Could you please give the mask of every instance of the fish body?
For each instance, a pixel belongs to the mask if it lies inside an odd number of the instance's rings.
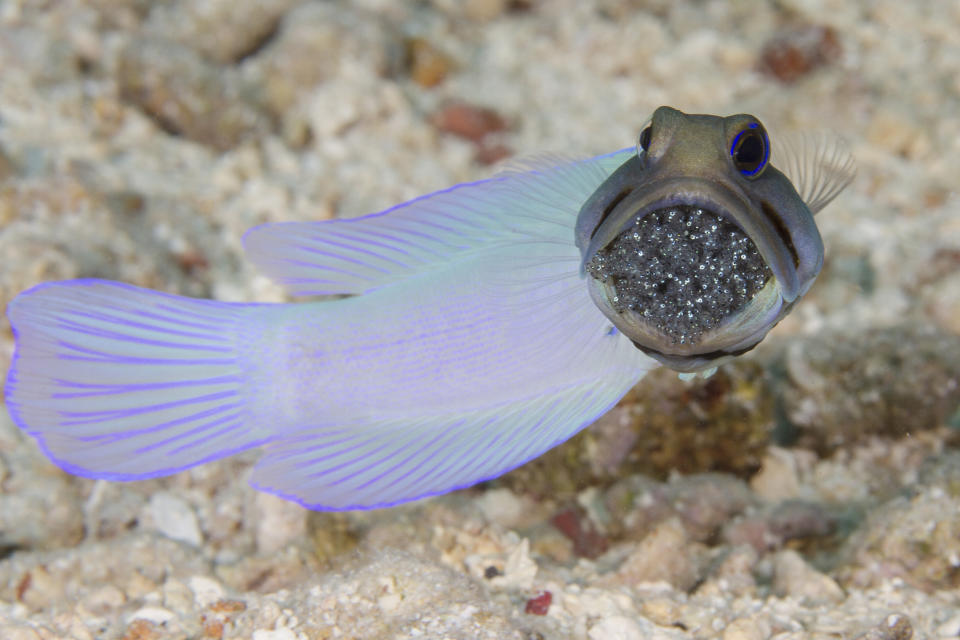
[[[295,295],[353,294],[345,298],[290,304],[235,304],[189,299],[99,279],[44,283],[16,297],[7,308],[17,345],[5,392],[10,415],[59,466],[83,476],[128,481],[167,474],[254,447],[265,450],[250,476],[253,486],[320,510],[382,507],[445,492],[500,475],[564,441],[604,413],[661,360],[684,372],[706,368],[729,353],[711,354],[686,344],[672,356],[645,343],[654,334],[657,346],[678,344],[675,334],[658,338],[648,324],[640,334],[623,316],[636,310],[605,304],[604,294],[624,279],[590,266],[596,255],[619,241],[624,252],[623,228],[638,224],[637,207],[623,216],[608,204],[629,184],[652,182],[633,167],[648,151],[640,147],[585,160],[543,158],[482,181],[453,187],[366,217],[314,223],[280,223],[251,229],[244,241],[252,260]],[[679,154],[670,164],[674,179],[705,180],[730,156],[716,152],[709,158]],[[727,309],[761,338],[779,317],[750,317],[751,298]],[[758,265],[755,297],[771,280]],[[716,141],[700,133],[691,137],[709,147]],[[728,223],[742,231],[744,222],[730,218]]]

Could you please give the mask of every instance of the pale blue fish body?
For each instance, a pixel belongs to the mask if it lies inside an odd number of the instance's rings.
[[[584,161],[563,161],[562,167],[513,172],[429,196],[378,216],[330,222],[270,225],[253,231],[246,240],[253,260],[296,293],[364,293],[350,298],[293,304],[242,305],[188,299],[103,281],[82,280],[40,285],[13,300],[8,311],[17,335],[17,351],[6,389],[8,407],[17,423],[33,435],[51,458],[67,470],[84,476],[129,480],[163,475],[259,445],[266,451],[251,475],[254,486],[315,508],[340,509],[385,506],[470,485],[499,475],[565,440],[606,411],[656,363],[631,345],[589,300],[572,236],[579,206],[633,150]]]
[[[8,308],[17,346],[4,393],[11,416],[60,467],[81,475],[118,481],[157,477],[259,446],[264,451],[249,480],[255,487],[318,509],[349,509],[387,506],[464,487],[498,476],[564,441],[604,413],[661,360],[681,371],[703,370],[764,335],[810,285],[822,259],[812,215],[849,182],[853,167],[840,153],[799,155],[800,176],[814,174],[798,194],[774,168],[755,184],[775,185],[775,196],[763,196],[763,215],[791,215],[800,222],[755,235],[765,262],[787,265],[754,272],[756,288],[711,323],[657,319],[673,333],[660,331],[642,311],[616,300],[621,295],[645,301],[643,283],[622,258],[643,219],[667,220],[667,204],[688,216],[692,206],[709,208],[711,188],[726,193],[731,154],[741,167],[769,156],[745,145],[735,127],[760,127],[744,115],[721,120],[659,109],[643,139],[652,151],[630,149],[585,160],[544,157],[478,182],[459,185],[363,218],[307,223],[282,223],[253,228],[244,241],[251,260],[294,295],[353,294],[346,298],[290,304],[234,304],[185,298],[98,279],[41,284],[13,299]],[[707,221],[730,220],[739,243],[754,247],[739,228],[752,229],[749,183],[731,214],[702,213]],[[644,205],[661,188],[663,174],[696,199]],[[790,233],[789,248],[796,257],[801,240],[814,249],[802,280],[779,247]],[[710,239],[677,244],[680,257],[708,246]],[[812,228],[809,242],[794,232]],[[764,170],[750,165],[752,181]],[[750,130],[754,146],[766,143]]]

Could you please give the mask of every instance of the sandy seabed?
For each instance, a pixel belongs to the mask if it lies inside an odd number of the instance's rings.
[[[38,282],[79,277],[109,278],[187,295],[233,301],[282,301],[285,294],[242,259],[241,234],[256,223],[359,215],[493,171],[497,160],[539,151],[594,154],[630,146],[652,110],[664,103],[689,112],[757,114],[771,130],[832,130],[849,140],[860,170],[852,186],[817,218],[828,250],[824,272],[807,298],[760,348],[706,381],[682,383],[673,374],[652,376],[595,426],[538,462],[480,487],[393,509],[365,513],[317,514],[249,488],[245,481],[255,454],[213,463],[168,478],[125,484],[89,481],[60,472],[0,411],[0,636],[3,640],[213,638],[276,640],[343,638],[560,639],[721,638],[728,640],[960,638],[960,454],[957,435],[960,367],[960,6],[953,2],[786,0],[777,3],[638,0],[303,1],[299,0],[5,0],[0,12],[0,304]],[[6,369],[14,346],[8,323],[0,318],[0,368]]]

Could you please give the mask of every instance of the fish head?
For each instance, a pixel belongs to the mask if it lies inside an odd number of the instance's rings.
[[[641,134],[636,154],[614,171],[581,208],[576,225],[576,240],[591,298],[616,328],[633,341],[637,347],[676,371],[693,372],[711,368],[756,346],[810,287],[823,265],[823,244],[811,210],[787,176],[770,163],[771,143],[765,128],[755,116],[742,114],[726,117],[686,114],[670,107],[659,107]]]

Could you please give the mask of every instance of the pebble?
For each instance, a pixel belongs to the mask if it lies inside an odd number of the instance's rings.
[[[654,530],[642,539],[616,572],[616,579],[625,584],[664,581],[681,590],[690,589],[698,580],[701,572],[699,553],[700,547],[689,539],[683,526],[678,518],[672,517],[658,524]]]
[[[25,573],[20,579],[17,586],[17,599],[29,608],[36,610],[44,609],[64,599],[65,595],[65,586],[59,575],[52,575],[45,566],[39,565]]]
[[[530,512],[536,510],[536,505],[527,496],[520,497],[508,488],[501,488],[488,491],[478,498],[477,504],[487,521],[496,523],[506,528],[513,528],[530,519]]]
[[[0,624],[0,636],[6,640],[46,640],[35,630],[30,626],[23,624]]]
[[[87,595],[83,600],[84,607],[85,607],[95,614],[102,614],[119,608],[124,605],[127,600],[126,595],[118,587],[111,585],[104,585]]]
[[[538,571],[537,563],[530,557],[528,538],[523,538],[508,554],[503,567],[503,574],[490,579],[489,584],[494,587],[508,589],[531,589]]]
[[[453,61],[425,38],[414,37],[408,39],[404,42],[406,53],[408,70],[412,79],[422,87],[429,88],[439,85],[455,67]]]
[[[172,539],[184,542],[194,546],[201,546],[203,539],[196,514],[192,508],[184,499],[170,492],[158,492],[151,497],[149,504],[149,510],[157,530],[164,535]]]
[[[749,618],[738,618],[726,626],[723,633],[722,640],[765,640],[770,637],[771,632],[769,624],[762,624],[756,620]]]
[[[818,68],[834,63],[841,56],[842,48],[837,31],[829,26],[817,25],[799,25],[782,31],[774,35],[764,46],[760,56],[760,69],[785,83],[793,83]]]
[[[220,583],[208,577],[200,575],[189,577],[187,581],[188,586],[193,593],[196,605],[200,608],[204,608],[222,600],[226,597],[226,592]]]
[[[431,122],[439,130],[476,143],[481,142],[487,135],[505,130],[507,126],[506,120],[498,112],[491,108],[478,106],[460,101],[455,101],[443,105],[431,118]]]
[[[944,639],[949,638],[956,638],[960,637],[960,612],[937,626],[936,632],[939,637]]]
[[[636,620],[623,616],[613,616],[602,619],[590,627],[589,634],[590,640],[648,640],[652,637]]]
[[[288,546],[298,540],[304,539],[307,533],[307,518],[309,511],[297,504],[266,493],[258,492],[254,498],[254,514],[256,525],[256,542],[258,551],[266,555],[272,554]]]
[[[845,599],[846,595],[843,589],[830,577],[818,571],[808,564],[798,552],[791,550],[784,550],[777,553],[773,562],[773,592],[779,596],[796,598],[810,605],[818,605],[841,602]]]
[[[254,631],[252,636],[253,640],[297,640],[297,635],[289,628],[282,627],[274,630],[258,630]]]
[[[891,614],[881,623],[864,633],[857,636],[854,640],[911,640],[914,636],[914,631],[910,619],[906,615],[900,614]]]
[[[255,94],[235,71],[223,68],[202,58],[198,53],[168,40],[142,38],[121,53],[117,67],[116,80],[121,97],[151,119],[160,131],[190,139],[222,152],[235,147],[255,134],[268,132],[269,122],[257,102]]]
[[[143,620],[156,625],[162,625],[175,619],[179,616],[169,609],[158,607],[144,607],[131,614],[128,618],[128,624],[136,620]]]
[[[158,3],[151,10],[146,26],[147,30],[162,35],[187,47],[195,48],[206,57],[220,63],[232,63],[256,53],[275,33],[280,20],[285,13],[298,4],[299,0],[177,0],[169,3]]]

